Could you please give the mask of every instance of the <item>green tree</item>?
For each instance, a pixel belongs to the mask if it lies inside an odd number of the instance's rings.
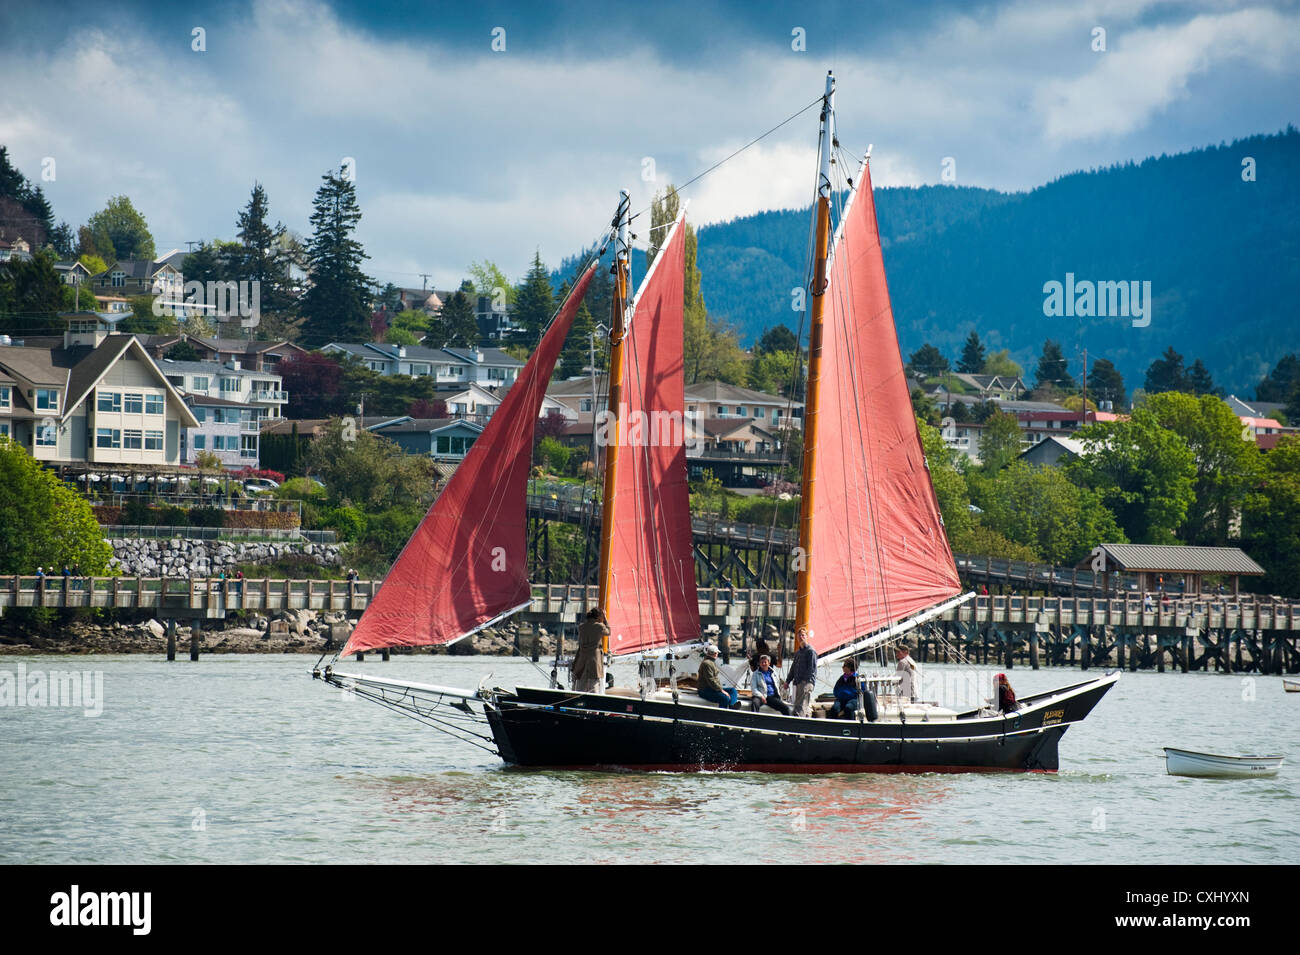
[[[985,349],[976,331],[972,329],[964,345],[961,357],[957,367],[957,372],[974,374],[983,372],[985,360]]]
[[[0,438],[0,574],[33,574],[38,566],[57,568],[77,565],[86,576],[107,574],[112,551],[105,541],[89,504],[31,457],[21,446],[5,438]]]
[[[780,352],[794,353],[798,351],[797,341],[794,333],[786,326],[782,324],[777,324],[767,329],[760,338],[755,346],[755,350],[758,355],[768,355]]]
[[[747,387],[759,391],[788,398],[798,398],[796,376],[798,362],[795,351],[771,351],[756,354],[750,362],[747,371]]]
[[[1052,339],[1047,339],[1044,344],[1043,351],[1037,366],[1035,385],[1036,389],[1050,388],[1063,391],[1073,390],[1076,386],[1068,371],[1068,363],[1063,354],[1060,344]]]
[[[337,176],[330,172],[322,176],[323,183],[316,193],[312,218],[313,234],[306,251],[312,283],[300,300],[299,310],[306,319],[306,332],[313,344],[322,345],[334,341],[347,342],[368,341],[370,337],[368,301],[371,283],[360,267],[367,257],[360,243],[353,236],[361,216],[353,182],[342,170]]]
[[[475,316],[473,299],[474,291],[472,283],[467,280],[462,283],[461,288],[448,297],[439,315],[439,320],[432,325],[425,342],[432,347],[441,347],[445,345],[456,347],[471,347],[478,343],[478,328]]]
[[[1044,561],[1055,564],[1074,564],[1100,543],[1123,543],[1125,539],[1113,516],[1096,492],[1074,485],[1060,469],[1031,466],[1022,461],[1015,461],[980,486],[981,492],[974,501],[983,511],[981,522],[1010,540],[1030,547]]]
[[[943,440],[941,432],[918,418],[917,423],[926,460],[950,547],[955,551],[969,551],[973,544],[974,522],[970,508],[970,500],[966,477],[956,466],[954,453]]]
[[[525,345],[530,348],[536,347],[556,308],[555,296],[550,281],[549,272],[541,261],[539,252],[535,251],[534,259],[523,281],[517,290],[511,321],[519,328],[511,337],[512,343]]]
[[[926,343],[909,357],[908,363],[915,374],[922,378],[936,377],[943,374],[949,370],[949,362],[933,344]]]
[[[490,297],[495,304],[499,302],[507,308],[514,305],[517,300],[519,292],[508,279],[503,271],[493,262],[485,260],[470,264],[468,271],[477,295]]]
[[[269,223],[269,205],[266,193],[260,183],[255,183],[248,203],[238,216],[237,231],[239,246],[235,277],[239,280],[259,283],[259,311],[267,313],[279,313],[293,310],[294,299],[289,287],[289,257],[283,241],[287,229],[278,221],[273,227]]]
[[[91,216],[87,221],[87,227],[93,240],[95,253],[103,257],[118,260],[153,260],[156,254],[154,241],[144,217],[135,209],[127,196],[117,196],[110,199],[105,208]]]
[[[584,369],[591,363],[593,350],[600,354],[601,344],[596,342],[593,349],[594,319],[584,298],[575,315],[571,328],[563,347],[556,371],[556,377],[562,380],[583,374]],[[562,303],[569,293],[569,284],[566,280],[556,301]]]
[[[1280,358],[1272,370],[1256,387],[1255,400],[1263,402],[1288,402],[1300,387],[1300,355],[1289,353]]]
[[[1095,361],[1088,373],[1087,380],[1089,397],[1098,402],[1110,401],[1115,409],[1121,409],[1126,403],[1126,394],[1123,378],[1112,362],[1104,358]]]
[[[1020,365],[1010,358],[1009,349],[1003,349],[991,354],[985,359],[983,373],[985,374],[1016,378],[1023,375],[1023,370]]]
[[[1267,576],[1256,584],[1248,578],[1249,585],[1270,593],[1300,598],[1300,438],[1285,435],[1271,452],[1263,456],[1261,475],[1243,509],[1242,529],[1243,547],[1267,570]]]
[[[1191,390],[1182,356],[1170,346],[1162,357],[1154,361],[1149,367],[1145,377],[1144,390],[1149,394],[1171,391],[1190,392]]]
[[[1017,459],[1022,449],[1022,433],[1015,415],[998,411],[986,418],[985,427],[980,440],[980,454],[981,466],[986,473],[995,473]]]
[[[1186,543],[1223,546],[1227,544],[1230,525],[1244,503],[1248,493],[1258,482],[1261,470],[1260,453],[1253,441],[1244,439],[1240,421],[1224,401],[1212,395],[1194,396],[1177,392],[1166,392],[1148,396],[1143,406],[1161,426],[1178,435],[1192,452],[1195,467],[1193,497],[1177,536]]]
[[[1222,389],[1214,384],[1212,377],[1202,361],[1198,357],[1189,370],[1187,376],[1187,384],[1190,391],[1193,395],[1201,395],[1222,396]]]
[[[54,268],[55,260],[52,250],[46,249],[33,254],[30,260],[12,259],[0,264],[0,324],[6,331],[20,335],[58,333],[65,327],[58,313],[65,307],[64,286]]]
[[[432,462],[427,456],[405,454],[393,441],[375,435],[353,423],[335,419],[316,439],[308,455],[308,470],[322,479],[327,487],[331,506],[357,506],[368,514],[396,507],[414,509],[421,515],[432,501],[434,474]]]
[[[1194,455],[1182,437],[1163,427],[1153,413],[1145,407],[1137,407],[1127,420],[1092,424],[1076,432],[1076,438],[1084,442],[1086,452],[1066,465],[1067,476],[1074,482],[1097,492],[1129,540],[1138,543],[1172,543],[1195,498],[1194,485],[1196,470]]]

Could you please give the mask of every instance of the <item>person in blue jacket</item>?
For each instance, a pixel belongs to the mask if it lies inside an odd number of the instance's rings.
[[[836,719],[851,719],[855,718],[859,704],[856,668],[854,661],[850,658],[846,658],[843,663],[843,673],[836,683],[833,690],[835,698],[829,713],[829,718]]]

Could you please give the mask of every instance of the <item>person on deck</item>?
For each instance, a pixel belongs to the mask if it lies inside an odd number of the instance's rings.
[[[603,613],[599,608],[591,608],[586,615],[586,619],[579,627],[579,647],[572,666],[572,678],[574,682],[574,689],[580,692],[602,693],[604,685],[604,642],[610,631]]]
[[[765,704],[775,709],[783,715],[790,715],[790,708],[781,698],[777,688],[775,674],[771,667],[771,658],[764,653],[758,659],[758,668],[753,673],[751,683],[751,708],[756,712]]]
[[[1016,696],[1004,672],[998,673],[995,678],[995,688],[997,692],[997,702],[999,711],[1003,713],[1010,713],[1018,708]]]
[[[843,660],[843,672],[833,688],[835,699],[827,718],[836,719],[852,719],[856,717],[859,704],[859,694],[857,682],[856,666],[853,660],[851,658]]]
[[[721,679],[721,673],[716,662],[719,651],[715,645],[709,644],[704,647],[704,658],[700,663],[697,674],[697,692],[702,699],[715,703],[722,708],[734,708],[738,702],[738,692],[736,688],[724,688]]]
[[[817,656],[810,642],[813,633],[806,627],[801,627],[796,635],[796,649],[786,683],[794,686],[794,715],[806,717],[811,716],[811,707],[816,678]]]
[[[906,643],[900,643],[895,649],[897,665],[896,672],[900,679],[897,691],[900,700],[914,701],[920,691],[920,667],[910,655],[910,649]]]

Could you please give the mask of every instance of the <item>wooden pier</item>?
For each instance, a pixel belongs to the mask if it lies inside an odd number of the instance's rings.
[[[1276,673],[1300,673],[1300,602],[1246,596],[1167,599],[995,595],[976,597],[920,628],[911,637],[921,662],[967,659],[1001,665],[1112,667]],[[162,620],[223,619],[229,615],[303,609],[360,616],[380,587],[379,581],[115,577],[83,578],[12,576],[0,579],[0,609],[42,607],[54,609],[109,608],[153,616]],[[714,587],[698,589],[701,624],[723,638],[740,636],[743,645],[771,625],[788,638],[795,607],[795,591]],[[594,585],[533,584],[531,606],[516,617],[524,623],[557,632],[571,629],[597,598]]]

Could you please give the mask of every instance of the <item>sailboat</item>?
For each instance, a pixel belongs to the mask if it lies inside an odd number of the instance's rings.
[[[615,297],[611,328],[609,409],[592,440],[605,446],[598,604],[609,624],[608,654],[638,660],[639,685],[579,693],[553,677],[548,686],[456,688],[339,671],[335,661],[314,675],[494,752],[510,764],[535,767],[799,772],[1056,771],[1059,741],[1069,727],[1083,720],[1118,679],[1117,673],[1022,698],[1009,713],[985,706],[964,711],[898,696],[888,678],[873,681],[880,697],[875,719],[839,720],[717,707],[690,687],[702,647],[687,487],[683,372],[684,208],[672,223],[635,295],[628,298],[630,205],[625,190],[605,241],[614,243]],[[867,157],[861,160],[831,235],[836,153],[833,76],[828,74],[821,115],[799,540],[796,625],[824,662],[882,649],[972,596],[963,594],[931,484],[906,384],[886,282]],[[526,486],[534,422],[557,356],[592,275],[593,263],[582,272],[511,390],[396,562],[339,656],[390,646],[425,646],[455,642],[530,605],[526,569]]]

